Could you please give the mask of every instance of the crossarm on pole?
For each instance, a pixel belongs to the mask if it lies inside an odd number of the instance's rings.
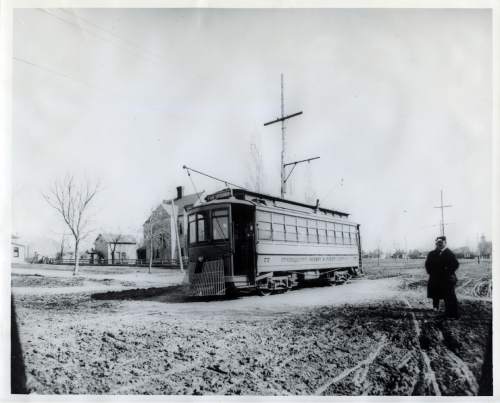
[[[286,120],[287,119],[300,115],[304,112],[301,111],[290,115],[284,116],[280,118],[278,118],[272,121],[265,123],[264,122],[264,126],[271,125],[271,124]]]

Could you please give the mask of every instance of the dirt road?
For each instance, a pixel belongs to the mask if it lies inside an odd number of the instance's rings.
[[[455,321],[441,319],[431,311],[424,292],[425,281],[418,270],[392,276],[374,275],[339,286],[298,289],[285,294],[262,297],[252,295],[230,300],[193,300],[183,296],[180,274],[160,272],[145,282],[141,273],[136,284],[132,279],[137,273],[91,273],[82,273],[82,279],[66,276],[50,276],[50,270],[41,273],[25,272],[20,268],[13,271],[13,287],[27,372],[28,388],[36,393],[150,394],[311,395],[473,395],[478,394],[491,317],[491,299],[469,292],[488,276],[487,271],[477,272],[478,279],[462,290],[460,319]],[[114,299],[121,291],[139,286],[165,287],[160,295],[137,297],[131,300]],[[108,299],[93,299],[92,293],[113,290]],[[63,288],[65,292],[54,292],[53,288]],[[108,279],[107,284],[94,281]]]

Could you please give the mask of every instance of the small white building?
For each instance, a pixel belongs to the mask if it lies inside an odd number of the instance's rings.
[[[119,263],[131,259],[137,259],[137,242],[134,236],[122,234],[105,233],[99,234],[94,243],[94,249],[97,254],[99,259],[103,259],[108,261],[108,263]]]
[[[27,247],[19,241],[19,237],[12,234],[11,239],[11,258],[13,263],[24,263],[27,256]]]

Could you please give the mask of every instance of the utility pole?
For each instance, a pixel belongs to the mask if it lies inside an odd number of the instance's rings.
[[[281,183],[280,190],[281,198],[284,198],[286,191],[286,183],[296,165],[303,162],[309,162],[312,160],[320,158],[318,157],[310,158],[305,160],[297,161],[285,164],[285,158],[286,144],[285,131],[286,127],[285,124],[285,120],[289,119],[302,114],[302,111],[285,116],[284,105],[284,83],[283,74],[281,74],[281,117],[275,119],[275,120],[265,123],[264,122],[264,127],[276,123],[281,122],[281,136],[282,142],[280,171],[281,175]],[[288,165],[293,165],[293,166],[287,177],[285,170]]]
[[[445,232],[444,228],[445,224],[444,219],[444,208],[452,207],[452,205],[444,205],[443,202],[443,190],[441,190],[441,204],[440,206],[436,206],[433,208],[440,208],[441,210],[441,235],[444,236],[445,236]]]

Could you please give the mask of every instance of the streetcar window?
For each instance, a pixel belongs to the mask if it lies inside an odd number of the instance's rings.
[[[318,234],[316,228],[308,228],[308,242],[311,243],[317,243],[318,241]]]
[[[298,237],[298,241],[301,242],[307,242],[307,228],[302,226],[297,226]]]
[[[259,222],[257,223],[258,231],[258,238],[261,240],[271,240],[271,224],[267,222]]]
[[[319,243],[327,243],[326,223],[327,222],[321,221],[317,221],[318,235],[318,239]]]
[[[307,220],[307,224],[308,228],[316,228],[317,226],[317,221],[315,220]]]
[[[272,215],[272,221],[273,223],[284,224],[284,216],[282,214],[278,214],[274,213]]]
[[[294,225],[286,225],[285,230],[286,228],[286,233],[285,238],[286,236],[286,241],[297,241],[297,227]]]
[[[327,243],[327,236],[326,229],[318,229],[319,243]]]
[[[342,244],[342,235],[341,231],[335,231],[335,243],[338,244]]]
[[[279,224],[273,223],[272,228],[273,236],[273,240],[284,240],[285,233],[284,230],[284,224]],[[274,213],[273,215],[273,220],[274,218]]]
[[[334,223],[328,222],[327,223],[327,228],[330,232],[331,229],[333,231],[335,228]]]
[[[208,222],[207,217],[208,213],[207,211],[199,213],[191,214],[189,217],[189,239],[191,244],[207,241],[208,231],[207,232]]]
[[[200,214],[197,218],[197,240],[198,242],[202,242],[206,240],[206,230],[205,226],[206,226],[205,218],[204,216]]]
[[[271,222],[271,214],[267,212],[259,211],[259,209],[256,213],[256,221],[263,222]]]
[[[348,245],[349,243],[348,235],[350,235],[346,232],[342,232],[343,238],[343,243],[344,245]]]
[[[212,213],[212,234],[213,240],[224,240],[229,238],[228,232],[229,224],[228,209],[222,209],[218,210],[214,210]]]
[[[296,226],[297,225],[297,221],[296,217],[292,216],[285,216],[285,224],[288,225]]]
[[[196,243],[196,224],[195,215],[193,214],[189,216],[189,240],[190,244],[192,244]]]
[[[335,243],[335,232],[332,230],[327,230],[327,233],[328,243],[333,244]]]

